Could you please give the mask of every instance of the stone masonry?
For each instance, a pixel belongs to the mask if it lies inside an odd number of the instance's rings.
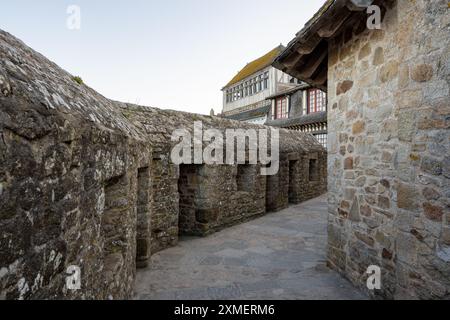
[[[330,210],[329,233],[329,260],[331,265],[344,274],[355,284],[366,290],[366,270],[371,264],[382,268],[382,291],[370,292],[377,297],[403,299],[450,299],[450,121],[449,89],[450,81],[450,53],[449,40],[450,16],[446,1],[403,1],[399,0],[385,6],[382,30],[358,29],[358,24],[329,41],[328,81],[329,105],[329,206]]]
[[[450,12],[448,1],[404,0],[328,0],[289,44],[275,62],[282,70],[328,92],[328,151],[328,187],[329,193],[328,264],[375,298],[400,299],[450,299],[450,91]],[[367,284],[369,266],[378,266],[381,271],[381,290],[369,290]],[[371,5],[379,9],[381,24],[376,26],[376,12]]]
[[[280,170],[277,175],[268,177],[260,175],[261,164],[213,165],[174,165],[169,158],[175,142],[171,140],[172,131],[182,128],[192,133],[194,121],[201,121],[204,127],[223,131],[228,128],[260,129],[264,127],[224,119],[139,106],[108,100],[85,85],[75,82],[72,76],[9,34],[0,29],[0,299],[123,299],[132,297],[137,267],[146,267],[152,253],[176,245],[180,234],[206,235],[220,229],[287,206],[289,202],[298,203],[326,192],[326,152],[311,135],[280,130]],[[69,265],[81,267],[81,290],[72,291],[65,285]]]

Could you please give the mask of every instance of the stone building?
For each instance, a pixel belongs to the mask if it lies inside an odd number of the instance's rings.
[[[272,107],[269,117],[265,124],[267,125],[289,129],[312,134],[326,149],[327,145],[327,102],[326,93],[305,83],[282,91],[266,98],[271,101]]]
[[[281,44],[263,56],[249,63],[241,70],[237,74],[223,89],[223,109],[222,116],[226,118],[243,121],[251,123],[264,124],[266,121],[271,110],[271,103],[266,98],[283,90],[294,87],[298,84],[298,80],[286,74],[271,66],[274,60],[284,48]]]
[[[450,67],[450,16],[448,1],[441,0],[431,1],[353,1],[329,0],[305,26],[277,59],[283,71],[311,84],[328,91],[328,140],[329,232],[328,263],[366,292],[367,268],[372,265],[381,267],[382,281],[381,290],[369,291],[372,296],[385,298],[450,299],[450,107],[449,103]],[[377,5],[381,13],[381,28],[369,29],[366,24],[374,17],[365,10],[368,4]]]
[[[190,164],[174,165],[170,156],[176,141],[172,141],[172,134],[177,128],[192,133],[195,122],[202,122],[204,129],[214,128],[222,132],[227,129],[269,129],[265,127],[221,118],[144,107],[108,100],[9,34],[0,30],[0,283],[0,299],[122,299],[132,297],[136,268],[147,266],[151,254],[177,244],[179,234],[205,235],[220,229],[322,194],[326,191],[326,151],[311,135],[280,129],[280,170],[274,176],[262,176],[259,170],[262,164],[251,165],[247,162],[232,165]],[[79,268],[82,279],[80,290],[72,290],[68,277]],[[249,145],[246,153],[254,151]]]

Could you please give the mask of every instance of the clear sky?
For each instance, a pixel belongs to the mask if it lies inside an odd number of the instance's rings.
[[[219,113],[222,108],[222,97],[221,88],[247,63],[266,53],[281,43],[285,46],[322,5],[323,0],[130,0],[126,1],[98,0],[15,0],[2,2],[0,12],[0,28],[13,34],[72,74],[81,76],[85,83],[107,97],[112,99],[156,107],[208,114],[212,107]],[[67,26],[67,9],[69,5],[77,5],[81,10],[81,30],[71,30]]]

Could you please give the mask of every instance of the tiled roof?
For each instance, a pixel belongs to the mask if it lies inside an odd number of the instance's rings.
[[[253,74],[269,66],[273,63],[275,59],[285,48],[284,46],[280,45],[263,56],[249,63],[240,71],[238,73],[224,88],[228,87],[239,82]]]

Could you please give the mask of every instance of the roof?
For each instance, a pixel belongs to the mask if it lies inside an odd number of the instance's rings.
[[[327,122],[327,112],[315,112],[317,113],[312,113],[293,118],[283,119],[271,120],[266,122],[266,125],[278,127],[285,128],[296,126],[308,125],[309,124]]]
[[[269,103],[268,105],[255,109],[236,114],[225,116],[225,118],[230,119],[243,121],[267,115],[270,110],[271,106]]]
[[[300,90],[306,89],[311,87],[310,85],[305,83],[306,84],[301,84],[292,88],[288,88],[277,93],[266,98],[266,100],[269,100],[274,99],[278,97],[289,95],[295,93]]]
[[[274,61],[273,66],[280,70],[313,86],[321,89],[327,91],[328,45],[328,40],[339,35],[348,27],[359,28],[365,25],[367,20],[365,10],[372,3],[383,5],[392,0],[326,0],[324,4],[313,17],[305,24],[304,28],[297,33],[295,37]]]
[[[299,31],[296,35],[296,37],[298,37],[305,33],[306,29],[307,30],[322,17],[323,14],[329,9],[332,4],[336,2],[335,0],[326,0],[324,4],[321,7],[314,15],[305,25],[303,29]]]
[[[283,45],[279,45],[279,46],[273,49],[269,52],[263,56],[249,63],[240,71],[238,73],[224,88],[228,87],[241,81],[255,73],[271,65],[277,57],[285,48]]]

